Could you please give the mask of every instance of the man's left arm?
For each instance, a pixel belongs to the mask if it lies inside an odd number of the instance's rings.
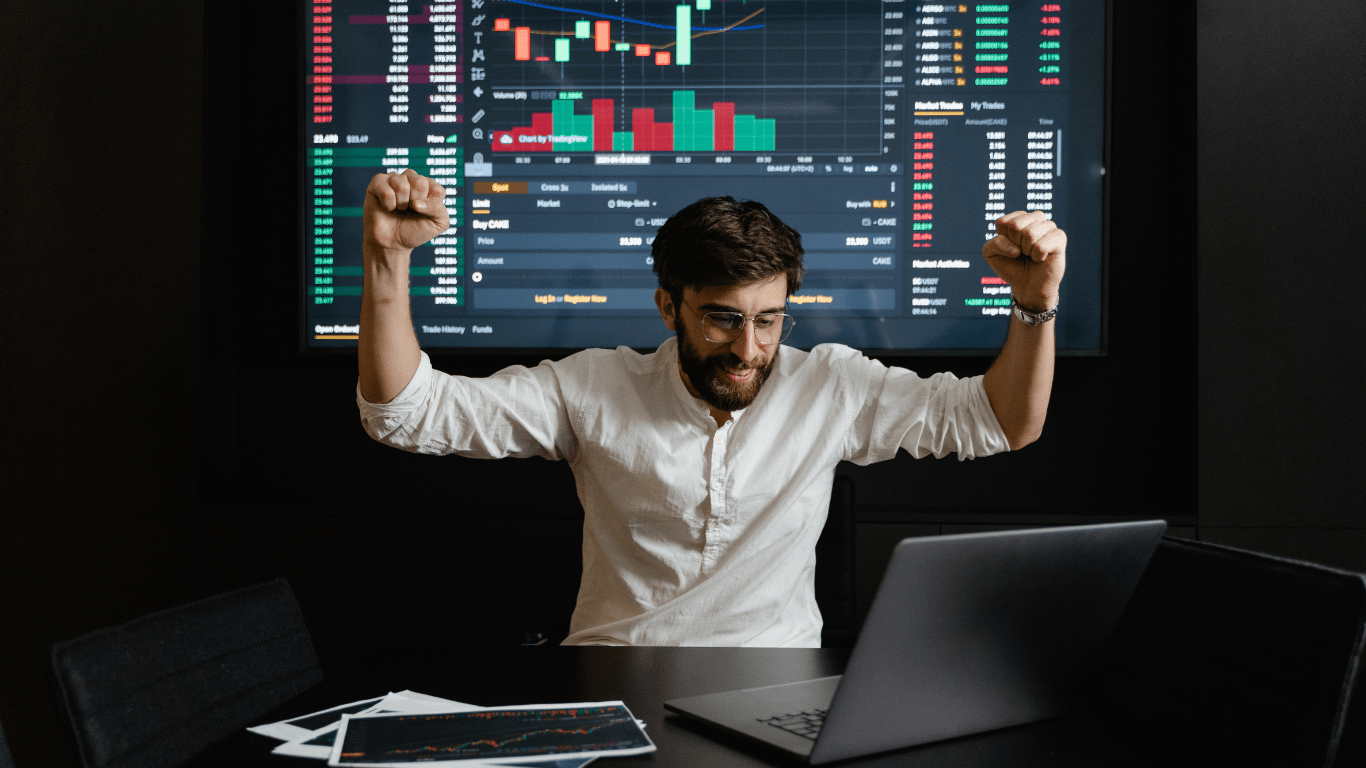
[[[1013,451],[1036,440],[1042,432],[1052,386],[1055,350],[1054,323],[1050,317],[1032,325],[1021,320],[1012,312],[1005,346],[984,377],[983,388]],[[1002,217],[996,221],[997,235],[985,244],[982,255],[1000,278],[1010,285],[1014,304],[1026,313],[1036,315],[1055,308],[1065,267],[1066,234],[1041,212],[1028,213],[1020,211]]]

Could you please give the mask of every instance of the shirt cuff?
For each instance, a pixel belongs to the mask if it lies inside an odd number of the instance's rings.
[[[420,361],[417,369],[403,390],[388,403],[371,403],[361,395],[359,380],[356,387],[356,400],[363,413],[381,413],[387,410],[401,408],[416,397],[418,392],[423,388],[433,371],[429,356],[425,351],[420,353]]]
[[[983,449],[977,456],[986,456],[1010,451],[1009,442],[992,408],[984,387],[984,376],[976,376],[971,379],[973,386],[972,408],[981,427],[983,442]]]

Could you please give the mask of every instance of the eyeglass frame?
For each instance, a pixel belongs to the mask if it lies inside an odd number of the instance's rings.
[[[796,323],[796,318],[788,313],[761,312],[751,316],[741,312],[733,311],[703,311],[680,300],[679,303],[690,308],[700,316],[699,321],[703,330],[703,338],[710,343],[723,344],[732,344],[744,334],[747,325],[753,325],[758,317],[764,316],[791,319],[792,323],[776,342],[766,342],[759,340],[759,328],[755,325],[755,342],[764,347],[779,345],[789,336]],[[716,315],[739,316],[744,320],[729,340],[719,341],[707,337],[708,326],[705,319],[710,315]],[[780,325],[785,324],[787,320],[779,320]]]

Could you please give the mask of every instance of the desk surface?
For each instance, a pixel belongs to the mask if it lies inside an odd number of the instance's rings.
[[[622,699],[646,727],[658,750],[650,755],[597,761],[605,768],[696,766],[720,768],[795,764],[777,753],[688,721],[662,709],[664,700],[725,690],[785,683],[842,673],[848,651],[828,649],[521,647],[502,649],[453,649],[450,655],[437,659],[400,658],[379,660],[363,669],[328,670],[329,678],[259,722],[270,722],[404,689],[484,706]],[[1051,721],[845,762],[842,766],[968,766],[989,767],[1123,765],[1129,761],[1079,727],[1062,721]],[[243,731],[193,765],[197,768],[276,766],[308,767],[309,761],[270,755],[276,741]]]

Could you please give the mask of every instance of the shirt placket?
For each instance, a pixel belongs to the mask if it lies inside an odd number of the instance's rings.
[[[732,419],[715,431],[711,439],[710,485],[709,492],[710,501],[705,530],[705,543],[702,555],[701,572],[704,577],[714,571],[720,555],[724,550],[728,541],[729,527],[727,522],[729,518],[727,462],[728,444],[731,427],[736,422]]]

